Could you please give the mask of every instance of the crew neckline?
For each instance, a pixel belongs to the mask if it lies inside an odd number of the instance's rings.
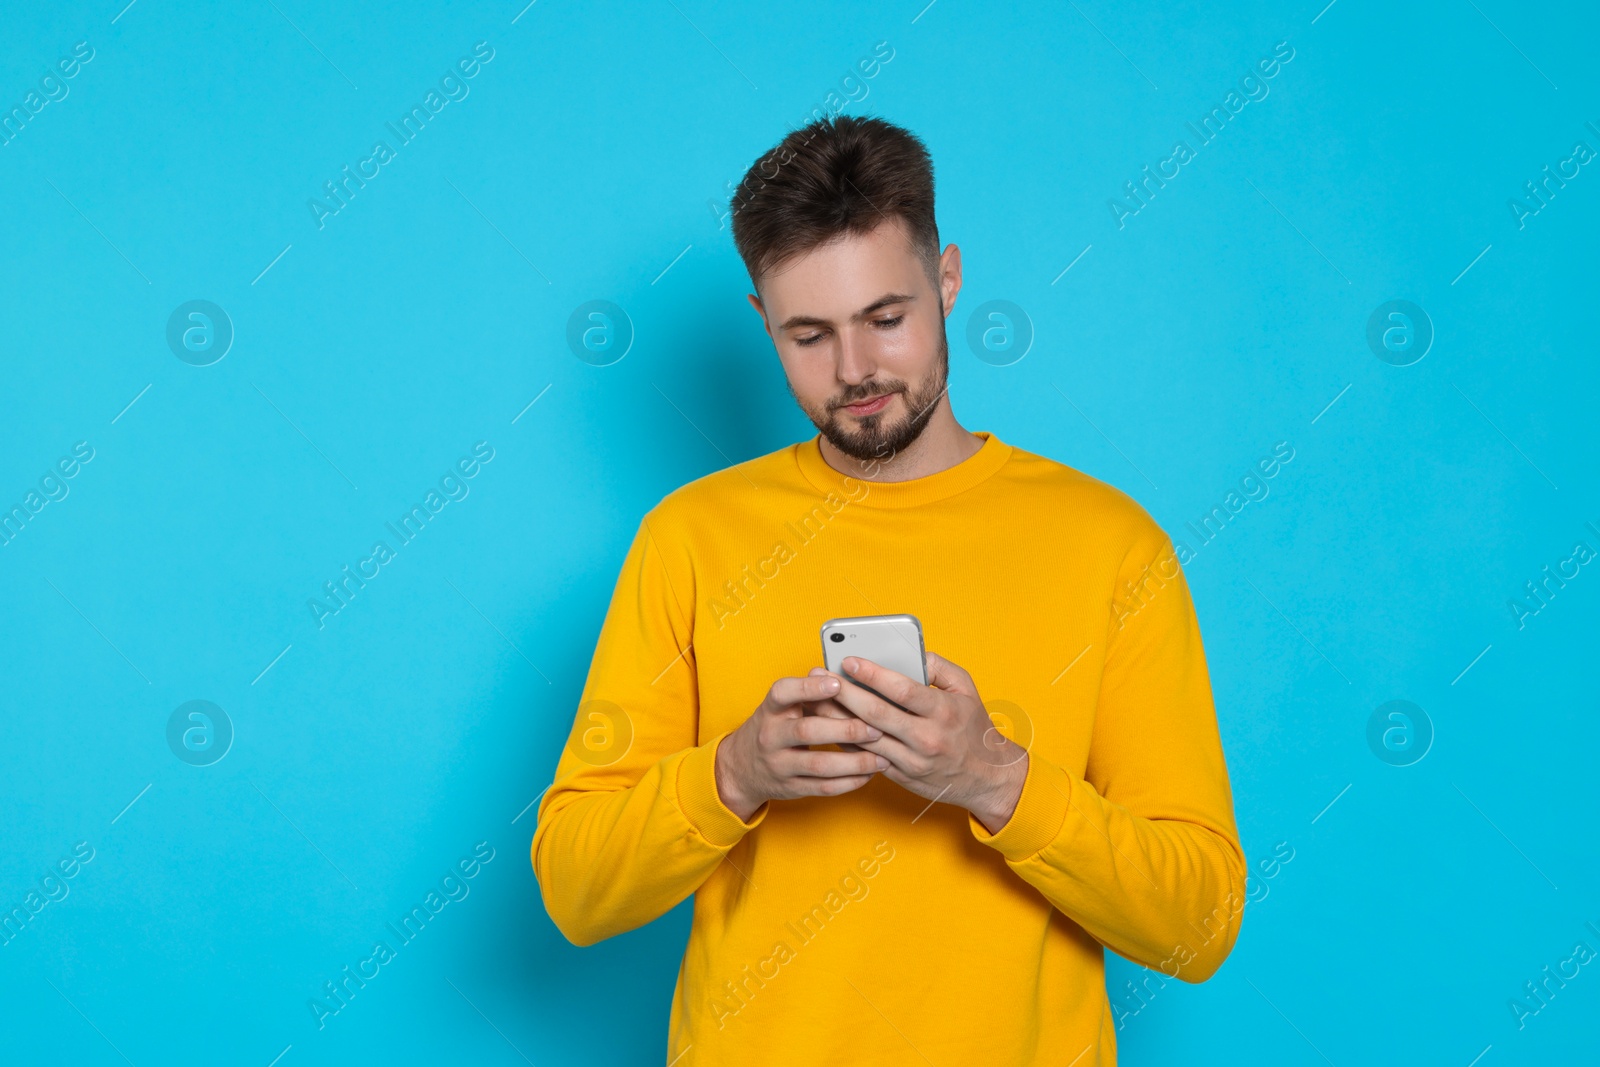
[[[820,450],[821,433],[795,446],[795,458],[801,472],[810,483],[823,491],[839,493],[852,501],[870,507],[902,508],[916,506],[942,500],[974,487],[995,474],[1009,459],[1014,449],[989,431],[971,431],[984,442],[975,453],[949,468],[918,478],[894,482],[878,481],[839,472],[827,463]],[[862,484],[869,488],[865,494],[860,493]]]

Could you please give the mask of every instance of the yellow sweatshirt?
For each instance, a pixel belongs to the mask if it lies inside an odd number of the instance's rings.
[[[700,478],[670,493],[644,516],[620,571],[568,742],[540,808],[530,855],[548,913],[567,939],[584,946],[649,922],[694,894],[693,925],[675,989],[664,1063],[695,1065],[1113,1065],[1117,1033],[1104,982],[1102,946],[1184,982],[1206,980],[1232,950],[1243,914],[1245,869],[1195,611],[1170,540],[1131,497],[1074,469],[983,434],[980,450],[951,469],[889,484],[835,472],[812,439]],[[719,800],[713,771],[717,743],[750,716],[774,681],[822,664],[819,628],[827,618],[895,612],[919,617],[928,649],[967,669],[998,728],[1029,750],[1026,782],[1011,820],[993,835],[960,807],[926,801],[881,776],[848,795],[767,802],[746,824]]]

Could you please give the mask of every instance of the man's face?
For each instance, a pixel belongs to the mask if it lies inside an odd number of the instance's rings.
[[[896,216],[863,235],[848,235],[791,258],[761,280],[762,297],[748,297],[763,318],[785,371],[791,394],[822,435],[838,450],[858,460],[889,459],[915,440],[945,400],[949,356],[944,323],[961,285],[959,250],[950,244],[940,259],[940,277],[937,289],[909,245],[905,224]]]

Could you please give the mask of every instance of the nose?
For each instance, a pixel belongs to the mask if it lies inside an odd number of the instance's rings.
[[[848,329],[841,332],[836,371],[836,375],[841,382],[853,386],[860,384],[872,375],[876,368],[870,353],[870,344],[853,329]]]

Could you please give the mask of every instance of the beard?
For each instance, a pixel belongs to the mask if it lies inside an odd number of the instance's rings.
[[[862,462],[885,462],[901,452],[917,439],[925,428],[947,388],[948,364],[948,341],[941,323],[939,334],[939,358],[914,389],[909,389],[906,382],[896,379],[878,382],[866,382],[857,387],[849,388],[819,412],[800,405],[821,434],[842,453]],[[886,423],[891,408],[860,419],[850,418],[850,427],[838,413],[840,407],[896,392],[901,393],[908,409],[896,423]]]

